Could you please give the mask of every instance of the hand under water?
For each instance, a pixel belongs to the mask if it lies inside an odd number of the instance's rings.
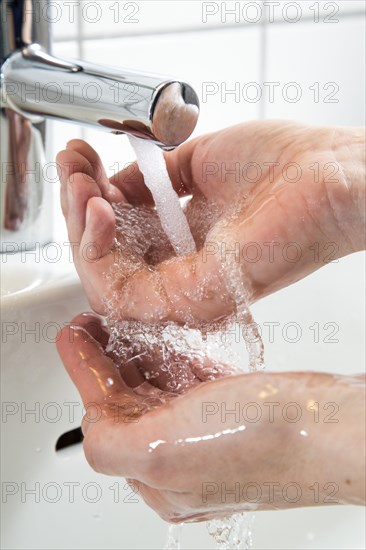
[[[244,374],[202,384],[183,396],[173,398],[147,412],[147,408],[165,399],[165,393],[150,385],[133,366],[121,372],[103,350],[109,338],[96,317],[90,314],[77,316],[69,327],[63,329],[57,344],[60,355],[71,378],[80,392],[87,414],[83,421],[84,447],[87,460],[95,470],[104,474],[126,477],[132,481],[133,487],[162,518],[170,522],[199,521],[226,516],[237,511],[278,509],[331,504],[361,504],[365,502],[364,463],[365,413],[364,380],[361,376],[352,378],[319,373],[259,373]],[[323,408],[330,403],[336,404],[333,408]]]
[[[174,187],[180,196],[193,195],[187,214],[199,250],[196,255],[182,258],[173,257],[152,267],[147,265],[126,278],[121,259],[121,273],[116,275],[115,286],[120,285],[120,317],[152,322],[166,320],[184,322],[188,319],[203,322],[229,315],[236,308],[221,267],[236,245],[237,252],[236,261],[251,302],[297,281],[330,261],[364,248],[364,215],[362,206],[364,162],[364,138],[362,130],[327,127],[311,127],[283,121],[264,121],[243,124],[195,139],[166,154],[167,167]],[[137,168],[131,177],[131,169],[124,170],[109,180],[98,155],[89,145],[80,140],[72,140],[57,158],[61,183],[61,202],[73,248],[74,261],[92,307],[100,314],[104,313],[103,301],[112,290],[104,275],[114,263],[115,218],[111,203],[118,202],[153,206],[152,198]],[[205,200],[223,211],[206,235],[202,230],[205,226]],[[97,245],[98,257],[92,262],[85,257],[85,249],[91,242]],[[203,287],[205,291],[198,300],[193,290]],[[247,171],[247,178],[243,178],[243,166]],[[255,243],[254,248],[245,247],[250,243]],[[237,211],[232,213],[233,203]]]
[[[317,373],[251,373],[200,384],[186,395],[176,398],[149,384],[132,364],[121,372],[104,351],[109,336],[101,329],[96,331],[97,318],[82,315],[73,320],[74,327],[63,329],[58,342],[60,355],[85,404],[96,403],[101,412],[100,421],[91,423],[84,421],[84,446],[88,462],[99,472],[132,478],[146,502],[169,522],[199,521],[250,508],[269,509],[319,504],[364,502],[364,422],[364,380]],[[293,283],[324,264],[314,254],[314,242],[322,252],[329,243],[336,243],[336,258],[364,248],[362,200],[363,148],[361,132],[354,129],[312,128],[295,124],[271,121],[245,124],[194,140],[165,155],[173,186],[181,196],[192,195],[190,224],[200,252],[189,258],[172,258],[155,265],[154,274],[162,284],[165,309],[161,309],[162,296],[149,269],[141,269],[121,284],[128,297],[120,303],[121,318],[155,321],[163,319],[185,321],[185,310],[202,322],[230,314],[234,305],[229,296],[223,300],[227,287],[220,268],[222,262],[221,245],[257,243],[263,254],[257,262],[248,261],[241,255],[240,267],[252,301]],[[99,314],[104,312],[103,302],[109,291],[104,274],[113,264],[115,221],[111,203],[124,201],[136,205],[152,205],[151,197],[139,172],[131,181],[130,171],[123,171],[109,181],[98,156],[86,143],[74,139],[58,157],[62,206],[74,252],[74,260],[92,306]],[[195,204],[206,200],[216,203],[222,209],[236,201],[239,206],[236,217],[222,215],[209,230],[205,255],[205,236],[194,221]],[[222,182],[222,163],[226,163],[226,171],[255,161],[263,170],[263,176],[253,184],[233,176]],[[255,423],[241,414],[223,416],[215,408],[224,402],[228,411],[237,404],[254,403],[261,409],[262,415]],[[313,404],[335,402],[340,410],[339,423],[315,422]],[[301,246],[302,254],[297,262],[286,261],[281,253],[273,259],[266,244],[275,241],[279,250],[291,241]],[[289,402],[298,403],[302,413],[301,423],[284,419],[281,413],[270,416],[268,402],[278,403],[278,412]],[[284,182],[283,169],[289,162],[301,167],[301,179],[295,183]],[[86,261],[81,252],[88,243],[97,243],[101,252],[97,262]],[[293,502],[283,497],[286,483],[298,483],[302,496]],[[198,302],[189,299],[191,289],[199,286],[204,279],[210,283],[204,298]],[[254,503],[244,491],[253,483],[260,487],[261,497]],[[170,401],[148,412],[145,405]],[[333,182],[329,182],[329,168],[338,168]],[[216,173],[204,179],[203,167]],[[314,165],[319,167],[319,179],[314,180]],[[272,172],[264,163],[277,163]],[[315,499],[314,484],[321,493]],[[237,488],[234,495],[227,492]]]

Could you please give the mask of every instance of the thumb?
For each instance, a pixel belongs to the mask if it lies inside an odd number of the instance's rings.
[[[141,415],[146,409],[142,401],[124,382],[117,368],[111,359],[105,355],[103,348],[83,327],[71,326],[63,329],[59,334],[57,345],[58,351],[69,375],[79,391],[85,407],[85,413],[82,425],[84,437],[83,445],[86,458],[92,468],[99,472],[112,475],[120,475],[130,477],[136,477],[136,457],[138,448],[134,435]]]
[[[197,146],[202,141],[202,137],[199,137],[184,143],[175,149],[164,154],[167,169],[173,188],[180,198],[189,195],[194,191],[195,185],[192,168],[192,162]],[[136,162],[128,165],[110,178],[110,183],[119,189],[126,198],[129,203],[136,206],[141,205],[153,205],[154,203],[151,193],[145,184],[143,175]]]

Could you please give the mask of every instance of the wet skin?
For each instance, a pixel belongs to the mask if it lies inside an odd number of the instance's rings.
[[[198,521],[228,515],[234,511],[255,509],[264,510],[347,503],[360,504],[365,503],[365,398],[365,381],[363,377],[345,377],[313,372],[287,373],[256,373],[225,377],[218,381],[202,383],[186,394],[174,398],[143,380],[137,368],[126,371],[118,369],[104,349],[108,337],[97,318],[90,314],[76,316],[70,328],[63,329],[57,344],[60,355],[71,378],[78,388],[87,412],[83,422],[84,448],[87,460],[95,470],[104,474],[122,476],[132,480],[134,487],[148,504],[164,519],[171,522]],[[287,484],[296,485],[295,500],[292,492],[285,493]],[[333,403],[335,408],[324,412],[325,403]],[[255,403],[255,408],[245,408],[248,403]],[[296,403],[296,408],[287,408],[289,403]],[[224,412],[236,410],[240,406],[236,415]],[[320,489],[318,495],[314,491],[315,485]]]
[[[341,503],[364,503],[364,417],[364,380],[316,373],[253,373],[207,382],[198,379],[194,389],[185,395],[174,398],[145,381],[136,366],[118,368],[103,350],[109,337],[96,318],[83,315],[73,320],[75,327],[62,330],[58,346],[60,355],[85,404],[95,402],[102,412],[100,421],[93,423],[84,422],[86,458],[97,471],[138,480],[139,493],[167,521],[199,520],[226,515],[249,506],[248,499],[223,499],[221,490],[215,491],[224,482],[229,490],[237,482],[242,489],[248,483],[278,483],[280,488],[292,481],[303,489],[301,498],[293,503],[283,498],[283,491],[265,492],[256,504],[260,510],[329,503],[329,482],[337,485],[334,499]],[[121,273],[116,273],[115,286],[120,289],[120,302],[116,304],[121,318],[154,322],[164,320],[202,322],[229,315],[236,307],[222,269],[222,245],[257,243],[263,254],[255,263],[240,254],[237,262],[252,302],[297,281],[323,265],[330,256],[337,258],[364,248],[364,135],[360,129],[316,128],[285,122],[269,121],[244,124],[193,140],[166,155],[167,166],[174,186],[180,196],[193,195],[187,214],[200,252],[189,258],[171,258],[139,269],[127,277],[121,260]],[[111,293],[104,276],[114,261],[115,218],[111,203],[124,201],[133,205],[152,205],[151,197],[137,169],[132,180],[130,169],[109,180],[95,151],[83,141],[74,140],[58,155],[62,207],[66,220],[70,241],[74,243],[74,261],[92,307],[97,313],[104,314],[103,300]],[[279,408],[295,401],[303,412],[303,422],[289,423],[279,413],[271,423],[267,410],[260,421],[253,423],[229,416],[223,421],[220,414],[211,414],[203,421],[202,412],[204,403],[226,403],[228,410],[238,403],[256,402],[262,409],[265,401],[279,402]],[[206,200],[215,203],[222,212],[205,234],[195,216],[194,205]],[[339,405],[338,423],[315,422],[311,412],[313,402],[333,402]],[[279,252],[289,243],[296,243],[303,252],[297,261],[285,260],[281,252],[272,259],[267,243],[275,242]],[[255,162],[263,171],[254,183],[237,176],[236,165],[242,166]],[[86,261],[81,252],[89,243],[97,243],[100,254],[95,262]],[[286,180],[289,163],[300,168],[300,177],[294,184]],[[192,299],[192,291],[205,281],[204,299]],[[318,482],[321,495],[316,503],[309,486]],[[314,242],[319,247],[320,257],[314,257]],[[146,398],[149,405],[166,403],[146,411]],[[211,483],[211,493],[207,494],[207,483]]]
[[[322,128],[310,127],[288,122],[269,121],[243,124],[195,139],[166,154],[167,167],[174,186],[180,196],[193,195],[190,224],[200,252],[190,257],[169,259],[154,266],[154,272],[147,265],[127,277],[123,270],[123,259],[114,284],[121,289],[118,307],[121,317],[148,321],[173,320],[180,322],[208,321],[231,313],[236,308],[221,266],[231,255],[224,252],[239,246],[235,260],[252,302],[293,283],[319,268],[327,262],[365,248],[364,185],[362,178],[364,167],[364,135],[361,129]],[[152,198],[138,169],[131,176],[131,169],[124,170],[109,180],[98,155],[89,145],[80,140],[72,140],[57,158],[61,183],[61,202],[73,248],[75,264],[93,310],[104,314],[103,299],[111,292],[104,276],[114,262],[115,217],[110,203],[125,201],[135,205],[152,205]],[[194,218],[194,204],[206,199],[224,211],[205,237],[200,230],[205,216],[200,212],[201,221]],[[85,254],[88,244],[95,245],[96,261],[88,261]],[[195,289],[205,286],[205,296],[199,300],[192,298]],[[255,243],[255,248],[245,248],[248,243]],[[258,253],[258,260],[252,261],[253,256]],[[232,213],[233,203],[237,211]]]

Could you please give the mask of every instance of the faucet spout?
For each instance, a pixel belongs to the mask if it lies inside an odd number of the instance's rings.
[[[49,182],[49,165],[45,156],[46,134],[50,120],[60,120],[101,129],[116,134],[129,134],[152,141],[162,148],[170,150],[183,142],[191,135],[197,123],[199,112],[199,101],[196,93],[189,84],[171,77],[152,74],[147,72],[96,65],[85,61],[61,59],[51,55],[49,25],[46,15],[50,0],[0,0],[0,19],[1,29],[0,48],[1,70],[0,120],[1,142],[0,155],[1,169],[0,252],[11,253],[32,249],[50,242],[52,238],[52,191]]]
[[[186,83],[169,77],[123,69],[101,66],[77,60],[65,60],[56,58],[49,54],[38,44],[31,44],[12,54],[5,62],[2,69],[2,81],[3,95],[7,106],[25,117],[49,118],[57,119],[96,127],[117,134],[126,133],[154,141],[163,148],[171,148],[180,144],[189,137],[196,125],[199,111],[199,100],[193,88]]]

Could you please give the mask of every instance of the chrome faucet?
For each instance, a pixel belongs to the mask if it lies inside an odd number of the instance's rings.
[[[130,134],[153,141],[163,149],[172,149],[187,139],[195,127],[199,112],[199,99],[191,86],[174,78],[97,65],[77,60],[66,60],[52,56],[50,46],[50,26],[46,19],[48,0],[0,0],[1,32],[0,56],[1,60],[1,176],[1,251],[9,253],[33,248],[38,244],[46,244],[52,240],[52,198],[47,178],[45,145],[47,141],[49,119],[60,120],[96,127],[115,134]]]

